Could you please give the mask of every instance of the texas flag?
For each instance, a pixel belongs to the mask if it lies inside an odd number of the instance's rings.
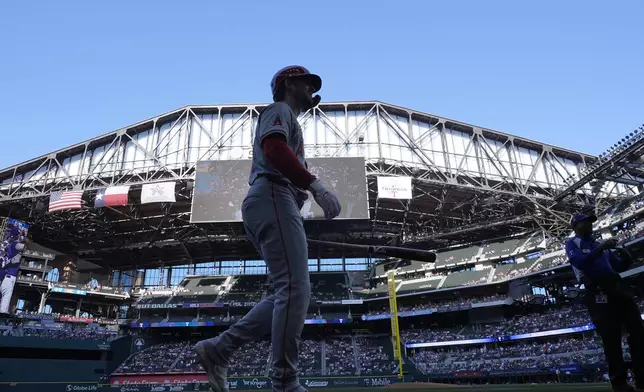
[[[95,198],[94,207],[97,208],[111,206],[119,206],[128,204],[128,194],[130,186],[117,186],[115,187],[110,187],[98,190]]]

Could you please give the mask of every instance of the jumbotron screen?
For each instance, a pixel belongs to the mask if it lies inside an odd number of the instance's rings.
[[[231,160],[227,161],[202,161],[197,163],[194,194],[192,206],[191,223],[238,222],[242,220],[241,211],[241,206],[249,188],[248,181],[251,164],[250,160]],[[337,195],[342,205],[342,211],[338,219],[369,219],[368,198],[365,168],[365,161],[363,157],[351,158],[313,158],[307,160],[311,173],[320,179],[326,187]],[[324,214],[322,210],[310,196],[300,212],[305,219],[324,219]]]

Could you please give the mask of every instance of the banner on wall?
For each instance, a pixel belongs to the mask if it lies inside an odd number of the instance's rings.
[[[11,218],[7,218],[4,223],[4,229],[2,233],[2,242],[0,245],[0,313],[9,313],[9,308],[13,291],[18,274],[22,254],[25,248],[25,244],[29,227],[26,223]]]
[[[378,194],[378,198],[389,199],[407,200],[412,198],[412,177],[377,177]]]
[[[133,388],[126,391],[135,392],[134,387],[138,392],[187,391],[209,390],[206,374],[160,374],[158,375],[126,375],[112,376],[110,380],[111,387],[115,390],[119,388]],[[379,387],[387,386],[402,381],[396,377],[386,376],[361,376],[356,377],[300,377],[300,383],[308,389],[328,388]],[[269,377],[258,377],[232,377],[228,379],[228,386],[230,390],[272,389],[272,382]]]

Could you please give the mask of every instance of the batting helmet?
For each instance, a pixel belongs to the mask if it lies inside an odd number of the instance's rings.
[[[311,73],[309,70],[301,66],[293,65],[282,68],[274,75],[271,82],[271,87],[273,98],[275,101],[277,92],[284,82],[284,80],[298,78],[303,79],[310,83],[314,90],[313,93],[317,92],[321,89],[322,83],[320,76]]]

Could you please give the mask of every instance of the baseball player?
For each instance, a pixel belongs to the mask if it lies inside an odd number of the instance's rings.
[[[208,374],[209,383],[215,392],[227,392],[227,370],[230,358],[238,347],[245,343],[261,339],[270,334],[272,341],[272,383],[274,391],[301,392],[306,390],[299,382],[297,375],[299,342],[309,304],[311,291],[308,268],[308,247],[300,210],[308,196],[306,190],[310,191],[328,220],[337,217],[342,209],[337,197],[325,188],[321,182],[309,172],[304,155],[303,133],[297,119],[299,114],[316,106],[320,101],[320,95],[312,96],[321,89],[322,79],[300,66],[288,66],[277,72],[270,83],[274,102],[260,114],[254,140],[252,165],[249,180],[250,189],[242,205],[243,222],[248,236],[265,261],[275,288],[275,294],[265,298],[234,325],[217,337],[197,343],[194,348],[200,362]]]
[[[581,214],[574,214],[571,219],[571,227],[576,235],[566,241],[566,252],[578,281],[584,284],[586,291],[584,302],[588,309],[589,315],[601,338],[613,390],[617,392],[630,392],[636,390],[627,381],[627,373],[622,351],[622,328],[628,333],[628,342],[632,360],[631,366],[635,377],[637,390],[644,390],[644,328],[638,306],[629,290],[622,284],[620,273],[628,269],[633,263],[632,255],[624,249],[617,247],[617,241],[613,238],[600,242],[593,237],[592,223],[596,221],[597,217]]]
[[[7,244],[4,250],[4,256],[2,260],[2,269],[0,269],[0,313],[9,313],[9,309],[11,298],[17,277],[22,253],[25,247],[24,242],[25,238],[22,236],[19,228],[14,227],[9,230],[9,235],[7,239]]]

